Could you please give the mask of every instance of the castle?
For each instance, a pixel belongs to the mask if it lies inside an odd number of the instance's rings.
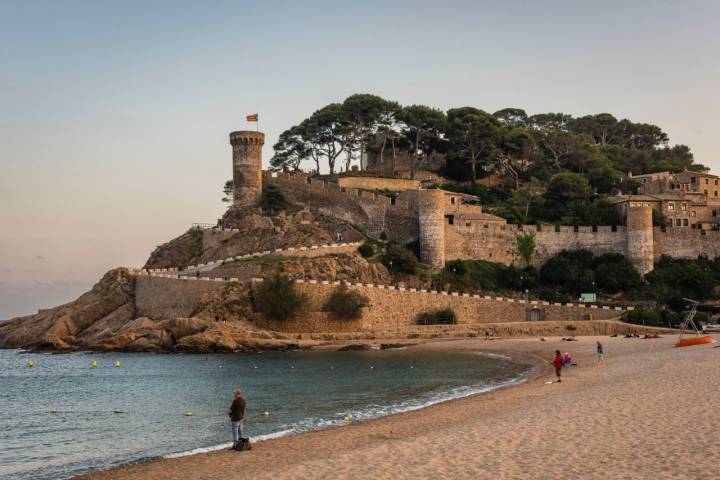
[[[270,172],[262,170],[263,132],[240,131],[229,134],[233,149],[234,209],[257,207],[265,183],[280,186],[290,200],[351,224],[369,237],[405,243],[418,240],[422,262],[440,270],[450,260],[484,260],[506,264],[522,263],[516,247],[516,236],[533,232],[536,246],[531,264],[538,266],[562,250],[588,249],[597,254],[615,252],[625,254],[641,275],[650,272],[655,261],[663,255],[692,259],[702,254],[713,257],[720,255],[720,231],[706,228],[708,218],[714,218],[712,203],[706,200],[702,215],[698,215],[702,200],[697,198],[698,189],[686,186],[718,183],[717,177],[693,172],[683,184],[684,176],[663,175],[632,177],[646,180],[640,195],[617,197],[614,202],[625,218],[625,225],[601,226],[511,225],[499,217],[483,212],[482,207],[471,203],[477,197],[435,189],[422,189],[418,181],[399,178],[367,177],[345,177],[336,181],[314,178],[303,173]],[[684,215],[668,215],[674,228],[653,227],[653,208]],[[672,200],[657,199],[658,180],[675,192]],[[696,218],[695,228],[675,228],[690,225],[682,219]],[[719,186],[713,186],[711,198],[718,197]]]

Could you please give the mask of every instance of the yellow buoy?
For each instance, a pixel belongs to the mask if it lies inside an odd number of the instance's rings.
[[[265,410],[263,413],[264,416],[268,416],[269,415],[269,411]]]
[[[116,409],[118,408],[114,409],[113,408],[113,413],[118,414],[124,413],[124,411],[120,409]]]
[[[121,366],[121,362],[119,361],[115,361],[115,365],[114,363],[115,368],[120,368]]]
[[[58,409],[57,408],[53,408],[49,410],[49,413],[54,414],[58,413]]]
[[[350,417],[348,416],[344,416],[343,420],[345,423],[349,423],[350,421]]]
[[[32,360],[28,360],[27,365],[29,368],[33,368],[34,366],[34,362]]]
[[[91,365],[92,368],[97,368],[97,364],[96,360],[92,360]]]
[[[187,417],[193,416],[193,413],[191,411],[187,411],[185,414],[185,416],[189,416]]]

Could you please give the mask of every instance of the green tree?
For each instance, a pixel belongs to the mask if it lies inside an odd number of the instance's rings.
[[[363,164],[368,142],[381,131],[387,135],[390,131],[390,127],[394,122],[394,116],[400,108],[397,102],[388,101],[378,96],[369,94],[355,94],[345,99],[342,105],[342,114],[352,133],[352,140],[358,146],[361,171],[367,167]]]
[[[234,182],[232,179],[226,181],[223,187],[223,195],[222,202],[231,203],[233,202]]]
[[[447,122],[445,113],[437,109],[422,105],[412,105],[402,108],[398,113],[398,118],[403,124],[403,132],[412,145],[412,149],[413,161],[411,167],[411,178],[415,178],[417,170],[422,167],[425,162],[434,149],[435,142],[445,130]]]
[[[319,159],[314,155],[314,151],[311,144],[303,140],[302,130],[299,126],[295,126],[281,133],[277,143],[273,146],[274,154],[270,161],[270,169],[274,171],[287,170],[294,171],[298,171],[303,161],[310,159],[315,160],[317,168],[319,168]]]
[[[272,184],[264,185],[261,197],[261,208],[265,211],[270,213],[270,215],[274,215],[276,211],[280,211],[286,209],[290,205],[282,189],[276,185]]]
[[[386,251],[382,258],[382,262],[391,270],[414,275],[418,273],[420,269],[420,264],[414,253],[406,247],[397,243],[389,243],[386,248]]]
[[[262,313],[271,319],[278,320],[285,320],[293,318],[305,310],[308,300],[306,295],[298,292],[293,282],[285,275],[277,274],[277,275],[267,278],[254,289],[253,296],[253,305],[255,310]]]
[[[471,165],[472,179],[474,183],[477,179],[477,165],[483,157],[487,157],[491,155],[500,139],[500,123],[492,116],[472,106],[447,110],[447,131],[450,142],[458,147],[459,151]]]
[[[530,266],[531,261],[536,247],[535,236],[534,232],[526,232],[528,233],[520,234],[516,235],[516,246],[518,251],[520,255],[524,261],[526,266]]]
[[[623,255],[617,253],[608,253],[593,258],[594,275],[596,282],[596,286],[600,289],[609,293],[614,293],[638,287],[641,283],[641,277],[630,261]]]
[[[493,113],[493,117],[497,118],[502,123],[511,128],[524,128],[528,126],[529,118],[525,110],[517,108],[505,108]]]
[[[351,159],[353,144],[353,132],[351,127],[347,122],[344,114],[342,105],[338,103],[332,103],[316,111],[299,125],[296,132],[309,149],[310,157],[316,162],[316,171],[320,173],[320,159],[325,158],[330,174],[334,174],[338,158],[345,152]]]

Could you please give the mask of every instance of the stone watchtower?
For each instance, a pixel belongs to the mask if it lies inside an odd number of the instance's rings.
[[[418,197],[419,242],[421,260],[434,268],[443,268],[445,265],[445,195],[443,191],[436,189],[430,189],[428,190],[418,190]]]
[[[636,201],[629,201],[627,205],[626,216],[626,255],[638,272],[643,276],[652,270],[654,265],[653,229],[652,216],[652,209],[648,203]]]
[[[234,184],[233,201],[233,207],[253,207],[259,204],[262,191],[262,147],[264,143],[264,133],[253,131],[237,131],[230,133],[230,143],[233,149],[233,180]]]

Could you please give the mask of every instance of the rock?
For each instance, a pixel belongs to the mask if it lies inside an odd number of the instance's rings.
[[[45,310],[37,314],[13,319],[0,325],[0,347],[6,348],[51,347],[58,350],[82,348],[83,343],[80,339],[85,331],[98,322],[105,320],[109,324],[121,323],[132,318],[134,279],[127,269],[119,268],[107,272],[99,282],[88,292],[80,296],[77,300],[61,306]],[[68,341],[76,338],[77,342]]]
[[[340,351],[356,351],[369,350],[371,349],[369,345],[365,344],[352,344],[341,347],[337,350]]]

